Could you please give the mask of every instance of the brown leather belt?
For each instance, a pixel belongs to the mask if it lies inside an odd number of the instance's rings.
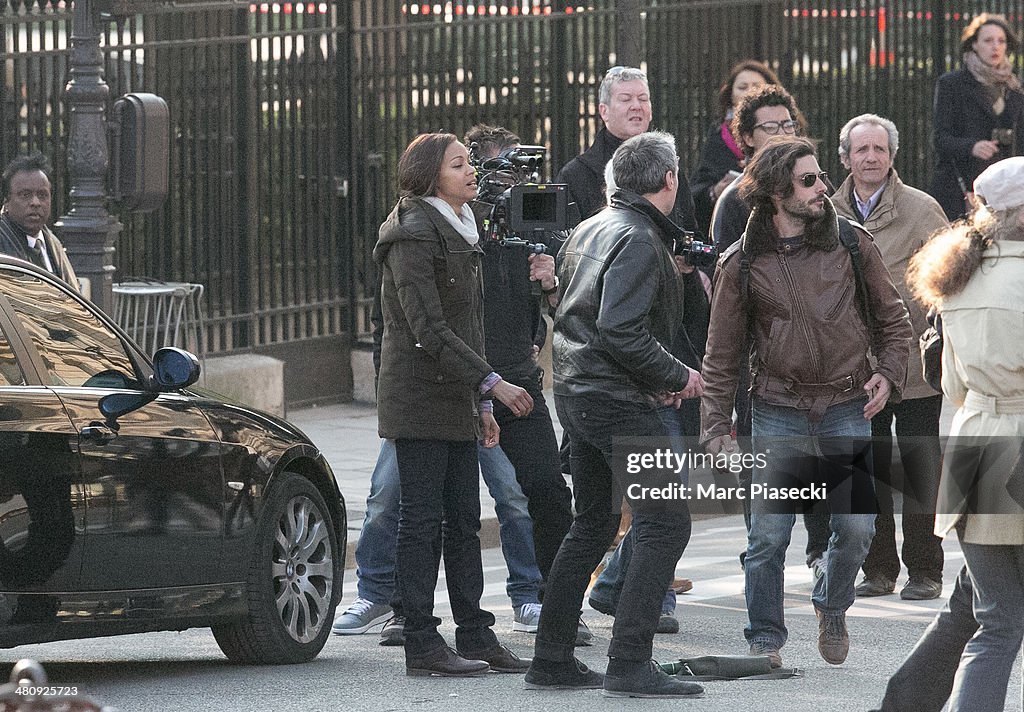
[[[836,395],[853,391],[857,387],[858,380],[854,374],[826,383],[798,383],[788,379],[768,376],[755,376],[755,390],[761,388],[767,392],[791,395],[796,396],[802,399],[807,398],[811,399],[812,403],[808,416],[809,420],[815,423],[820,422],[826,409],[830,406]]]

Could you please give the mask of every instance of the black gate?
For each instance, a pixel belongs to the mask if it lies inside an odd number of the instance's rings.
[[[353,318],[350,247],[344,207],[347,115],[346,32],[350,2],[254,3],[222,0],[218,2],[114,2],[114,7],[131,7],[131,14],[104,16],[103,44],[112,99],[131,91],[149,91],[166,98],[171,112],[171,196],[161,209],[149,215],[119,214],[125,225],[115,252],[119,279],[134,275],[206,284],[207,350],[221,353],[350,332]],[[67,71],[71,10],[65,2],[4,3],[0,25],[5,74],[0,112],[0,159],[5,161],[21,150],[39,148],[52,157],[56,167],[54,217],[63,214],[65,195],[66,115],[62,97]]]
[[[167,98],[172,114],[171,197],[160,211],[145,216],[120,215],[126,226],[116,247],[119,278],[135,275],[205,283],[211,352],[246,350],[343,334],[365,338],[376,275],[370,256],[377,228],[395,199],[394,174],[399,153],[416,132],[445,129],[461,134],[478,120],[502,124],[549,148],[548,175],[589,144],[598,127],[596,89],[606,68],[623,62],[618,47],[636,39],[652,84],[656,126],[675,133],[686,168],[692,169],[714,114],[716,90],[730,64],[744,56],[763,59],[776,69],[808,117],[812,136],[821,140],[822,162],[836,180],[843,176],[836,153],[839,127],[850,117],[869,110],[894,119],[903,139],[896,166],[908,184],[926,187],[931,168],[931,98],[935,78],[960,63],[956,54],[959,32],[975,12],[1003,12],[1017,28],[1024,22],[1024,0],[503,0],[332,0],[328,2],[283,2],[114,0],[125,14],[106,17],[103,43],[112,98],[131,90],[151,91]],[[9,2],[0,7],[0,55],[5,67],[0,92],[0,162],[25,149],[42,148],[57,164],[54,215],[64,212],[66,117],[62,94],[67,75],[70,4],[60,2]]]

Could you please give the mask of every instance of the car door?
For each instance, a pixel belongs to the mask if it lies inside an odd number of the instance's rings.
[[[196,585],[219,582],[223,540],[224,486],[222,482],[219,441],[207,418],[185,393],[155,393],[141,385],[149,382],[150,368],[135,350],[90,307],[62,287],[27,272],[6,271],[0,285],[25,336],[44,381],[61,400],[78,435],[82,481],[87,501],[81,590],[116,590]],[[99,409],[100,400],[113,394],[137,396],[138,407],[112,421],[106,421]]]
[[[0,289],[0,643],[7,640],[7,625],[54,622],[61,603],[61,592],[74,591],[78,586],[82,559],[85,499],[79,473],[77,446],[78,435],[57,395],[37,383],[30,360],[4,307],[6,303]]]

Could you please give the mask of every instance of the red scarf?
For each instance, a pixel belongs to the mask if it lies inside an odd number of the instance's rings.
[[[736,157],[738,161],[742,161],[744,157],[743,150],[736,144],[729,127],[730,121],[723,121],[721,128],[721,136],[723,141]]]

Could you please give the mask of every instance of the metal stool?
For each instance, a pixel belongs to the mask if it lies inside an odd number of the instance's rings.
[[[134,278],[132,280],[113,285],[115,321],[133,338],[148,355],[165,346],[175,346],[186,349],[203,358],[203,341],[204,329],[202,307],[203,285],[180,282],[171,282]]]

